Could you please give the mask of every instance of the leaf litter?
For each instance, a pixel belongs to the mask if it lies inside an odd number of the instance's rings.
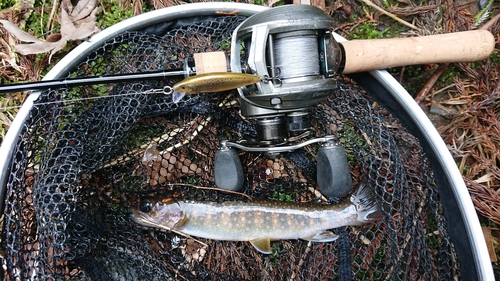
[[[100,10],[96,7],[96,0],[78,1],[77,5],[73,6],[70,0],[63,0],[61,6],[61,12],[59,21],[60,25],[60,36],[56,36],[57,40],[42,40],[24,31],[13,23],[7,20],[0,20],[0,22],[7,31],[14,37],[23,43],[15,44],[14,51],[22,55],[46,53],[50,52],[49,63],[51,56],[65,47],[68,41],[72,41],[85,39],[100,31],[96,24],[96,13]],[[11,65],[15,68],[17,65]]]

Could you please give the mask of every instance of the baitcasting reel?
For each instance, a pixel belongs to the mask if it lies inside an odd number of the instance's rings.
[[[238,88],[241,100],[241,114],[250,119],[255,119],[257,124],[258,138],[261,145],[274,145],[285,142],[287,138],[287,132],[298,132],[308,130],[310,126],[308,108],[315,105],[323,100],[337,88],[336,80],[331,79],[338,68],[341,60],[341,50],[339,44],[334,40],[330,30],[333,25],[333,20],[316,7],[305,5],[291,5],[274,8],[255,15],[243,22],[233,33],[231,52],[231,71],[249,73],[264,77],[264,82],[259,83],[254,87]]]
[[[343,197],[350,191],[352,183],[346,153],[334,136],[327,136],[306,141],[296,145],[288,144],[293,140],[299,139],[307,134],[311,127],[309,109],[325,99],[338,87],[333,77],[337,70],[341,68],[342,50],[330,31],[333,25],[333,20],[316,7],[307,5],[289,5],[271,9],[252,16],[242,23],[233,33],[231,51],[231,71],[252,74],[263,77],[263,81],[252,86],[239,88],[242,115],[251,120],[255,120],[257,128],[257,140],[238,143],[224,141],[216,156],[215,175],[216,186],[237,191],[243,184],[243,173],[240,161],[234,148],[246,151],[265,152],[273,158],[283,152],[289,152],[313,143],[321,143],[318,153],[318,184],[321,191],[327,196]]]

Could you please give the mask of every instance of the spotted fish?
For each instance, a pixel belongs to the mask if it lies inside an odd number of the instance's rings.
[[[131,220],[141,225],[161,228],[196,237],[218,240],[235,241],[248,241],[259,251],[265,254],[271,254],[270,241],[284,239],[301,239],[316,242],[331,242],[339,237],[328,229],[351,225],[360,225],[380,219],[382,215],[378,208],[371,190],[362,184],[351,196],[336,204],[297,203],[272,201],[258,201],[242,202],[238,201],[214,202],[200,202],[170,198],[147,198],[140,201],[139,205],[132,208]]]

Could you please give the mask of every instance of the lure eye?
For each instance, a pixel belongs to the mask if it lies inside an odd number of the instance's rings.
[[[147,200],[142,200],[140,203],[140,210],[141,212],[148,213],[152,211],[153,205],[151,201],[146,199]]]

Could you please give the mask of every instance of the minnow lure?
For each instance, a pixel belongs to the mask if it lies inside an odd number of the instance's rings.
[[[284,239],[301,239],[316,242],[328,242],[333,241],[339,237],[327,229],[350,225],[360,225],[380,219],[382,215],[378,208],[372,192],[363,184],[353,195],[337,204],[323,204],[268,201],[259,201],[243,202],[239,201],[213,202],[198,202],[172,198],[156,199],[152,198],[144,199],[137,206],[132,208],[131,220],[141,225],[166,229],[178,233],[208,239],[234,241],[248,241],[259,251],[265,254],[271,254],[270,241]]]
[[[173,91],[180,92],[187,94],[218,92],[230,90],[245,86],[256,84],[262,80],[259,76],[244,73],[226,72],[216,72],[212,73],[208,73],[192,76],[177,83],[173,86]]]

